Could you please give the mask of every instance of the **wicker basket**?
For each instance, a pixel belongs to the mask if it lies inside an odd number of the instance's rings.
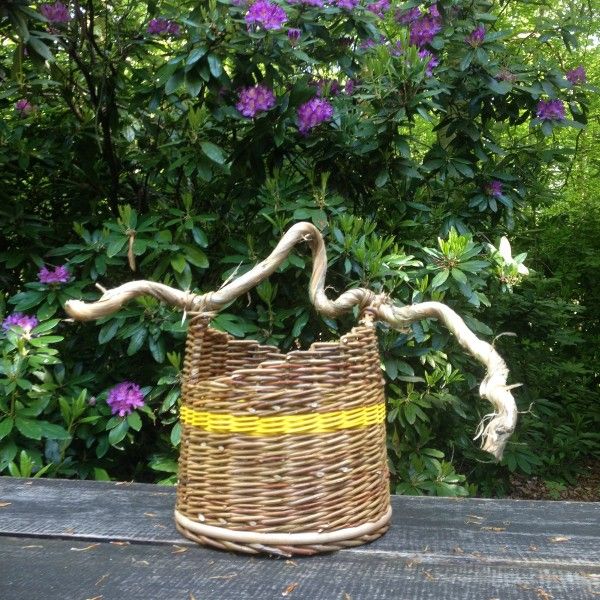
[[[307,351],[295,351],[282,356],[276,348],[234,338],[209,327],[210,315],[195,316],[189,328],[182,385],[181,421],[183,426],[175,518],[179,531],[193,540],[220,548],[251,553],[310,554],[363,544],[385,533],[391,514],[385,436],[385,403],[377,340],[372,322],[365,322],[334,343],[316,343]]]
[[[227,281],[219,290],[194,295],[153,281],[133,281],[104,292],[96,303],[69,300],[64,307],[72,318],[80,320],[98,319],[119,310],[124,303],[145,293],[194,315],[189,328],[182,384],[181,421],[183,425],[175,522],[185,536],[204,544],[249,553],[310,554],[358,545],[375,539],[386,531],[391,516],[386,455],[383,382],[373,320],[381,320],[399,331],[413,322],[432,317],[440,320],[487,370],[479,391],[495,408],[481,420],[479,431],[485,449],[500,459],[507,440],[516,425],[517,411],[507,380],[508,368],[493,346],[477,338],[453,310],[437,301],[400,307],[384,294],[377,294],[366,288],[351,288],[332,301],[325,292],[327,259],[323,235],[310,223],[298,223],[287,231],[269,256],[241,276]],[[277,349],[253,341],[237,340],[208,326],[213,315],[271,275],[301,241],[309,244],[314,260],[308,293],[316,311],[333,318],[356,307],[365,319],[336,343],[315,343],[308,351],[295,351],[283,356]]]

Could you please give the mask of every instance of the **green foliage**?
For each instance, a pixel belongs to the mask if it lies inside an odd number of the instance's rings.
[[[94,10],[72,7],[69,23],[50,24],[22,1],[0,6],[0,249],[2,314],[17,311],[38,317],[41,324],[31,331],[7,329],[0,334],[0,474],[176,481],[176,454],[181,432],[177,419],[185,321],[182,315],[152,299],[137,300],[94,325],[59,322],[68,298],[98,299],[94,284],[113,287],[133,278],[154,279],[186,290],[216,290],[227,277],[243,274],[271,250],[276,240],[294,222],[307,219],[321,229],[328,240],[329,283],[338,292],[358,284],[393,296],[400,304],[427,300],[445,301],[460,313],[477,335],[490,339],[511,330],[518,338],[502,337],[497,343],[518,382],[521,423],[502,464],[494,467],[470,439],[487,408],[475,398],[481,373],[436,322],[418,322],[401,334],[380,328],[387,391],[390,464],[396,493],[458,494],[502,492],[508,472],[539,473],[551,479],[579,460],[598,453],[597,372],[598,363],[597,255],[592,249],[598,230],[597,205],[587,199],[582,182],[599,167],[584,123],[597,132],[597,102],[591,84],[571,84],[564,72],[584,61],[590,82],[598,61],[585,62],[597,15],[583,2],[575,9],[555,4],[507,3],[498,11],[488,1],[443,0],[437,4],[443,27],[428,47],[441,63],[430,71],[429,62],[411,44],[409,30],[394,15],[414,4],[394,5],[383,20],[362,6],[349,13],[333,4],[320,8],[281,2],[289,18],[284,28],[272,30],[245,26],[246,7],[231,2],[88,3]],[[307,300],[309,260],[299,248],[270,279],[215,318],[214,327],[286,349],[336,337],[353,325],[353,315],[339,321],[318,317]],[[131,380],[143,386],[145,406],[122,418],[112,414],[106,396],[115,383]],[[298,107],[319,93],[334,107],[332,118],[303,135],[298,130]],[[260,84],[273,90],[276,106],[246,119],[236,107],[242,88]],[[567,112],[565,120],[540,120],[535,112],[540,99],[563,99]],[[44,265],[68,264],[69,282],[45,284],[36,273]],[[182,35],[150,35],[147,23],[158,16],[178,22]],[[479,25],[486,26],[482,44],[471,45],[464,40]],[[286,31],[290,26],[302,30],[299,40],[291,44]],[[513,258],[503,241],[506,235],[520,252]],[[17,101],[28,100],[30,109],[17,109]]]

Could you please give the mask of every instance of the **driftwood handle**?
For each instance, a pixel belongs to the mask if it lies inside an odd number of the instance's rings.
[[[429,318],[435,318],[441,321],[454,335],[461,346],[486,367],[486,375],[480,386],[480,395],[493,405],[495,412],[485,416],[478,429],[477,437],[482,437],[482,448],[500,460],[506,443],[516,424],[517,410],[511,391],[512,386],[507,385],[508,369],[504,361],[490,344],[478,338],[466,325],[460,316],[446,305],[438,302],[427,302],[401,307],[394,305],[389,297],[364,288],[356,288],[345,292],[333,301],[325,295],[325,279],[327,267],[327,259],[324,240],[319,230],[310,223],[303,222],[294,225],[286,232],[271,254],[251,270],[228,283],[218,290],[202,294],[194,294],[149,281],[134,281],[104,292],[101,298],[93,303],[71,300],[66,303],[65,310],[75,320],[91,320],[106,316],[119,310],[124,303],[140,295],[148,295],[189,312],[207,312],[218,311],[238,297],[249,291],[274,272],[289,254],[296,244],[303,241],[308,243],[312,251],[313,265],[309,290],[310,298],[317,311],[327,316],[334,317],[349,311],[355,306],[369,309],[376,319],[387,322],[394,329],[402,329],[414,322]]]

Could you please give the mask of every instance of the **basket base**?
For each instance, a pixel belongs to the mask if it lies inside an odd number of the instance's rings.
[[[254,554],[261,553],[288,557],[294,555],[311,555],[360,545],[373,541],[385,533],[389,527],[392,510],[390,506],[386,512],[378,521],[365,523],[359,526],[329,532],[283,533],[266,533],[234,530],[202,524],[192,520],[175,509],[175,521],[177,530],[186,537],[198,543],[226,550]]]

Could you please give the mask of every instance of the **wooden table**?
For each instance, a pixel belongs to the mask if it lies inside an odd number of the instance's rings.
[[[0,600],[112,600],[226,600],[268,599],[315,600],[437,600],[496,599],[571,600],[600,599],[600,503],[548,502],[417,497],[393,497],[393,525],[386,535],[372,544],[327,555],[290,560],[237,555],[199,547],[177,534],[172,521],[175,489],[143,484],[0,478]]]

